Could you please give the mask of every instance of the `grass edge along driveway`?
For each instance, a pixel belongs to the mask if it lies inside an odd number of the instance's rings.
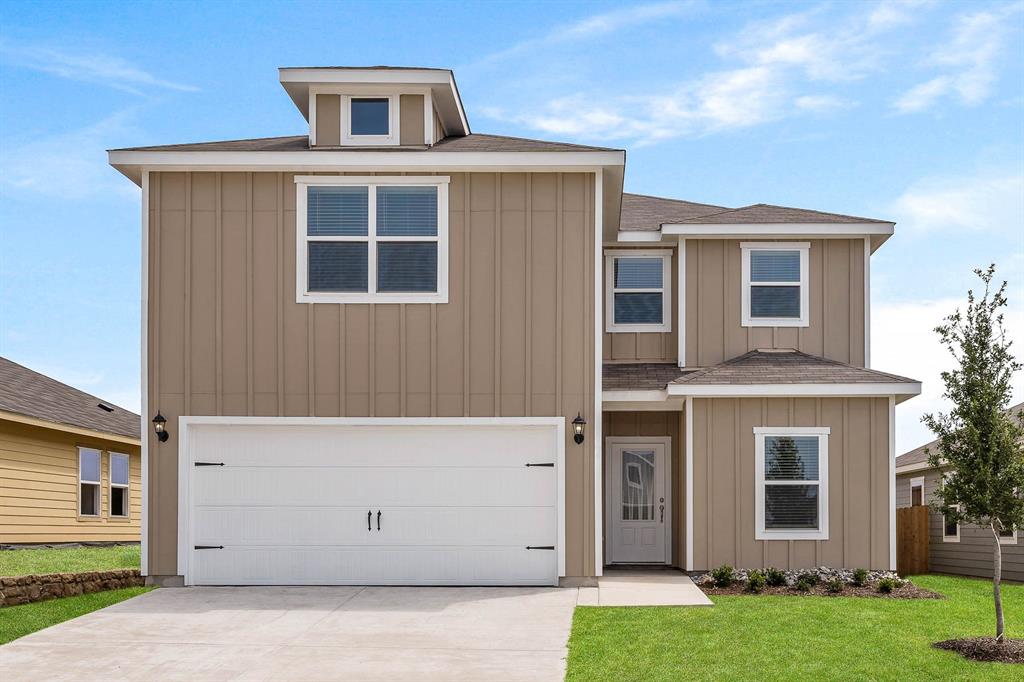
[[[29,634],[142,594],[154,588],[150,587],[133,587],[106,591],[0,608],[0,645]]]
[[[847,597],[761,596],[718,596],[713,608],[659,607],[577,607],[568,649],[567,681],[612,680],[622,682],[633,680],[802,680],[847,679],[906,680],[968,679],[977,680],[1021,680],[1024,667],[1006,664],[970,662],[951,652],[939,651],[929,646],[936,640],[994,634],[994,617],[991,581],[947,576],[914,576],[915,584],[947,595],[945,600],[905,600]],[[1024,638],[1024,585],[1003,584],[1008,637]]]

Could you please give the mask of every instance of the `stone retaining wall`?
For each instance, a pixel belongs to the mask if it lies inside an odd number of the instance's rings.
[[[65,573],[4,577],[0,577],[0,607],[116,589],[144,585],[144,581],[138,569],[120,569],[106,571],[74,573]]]

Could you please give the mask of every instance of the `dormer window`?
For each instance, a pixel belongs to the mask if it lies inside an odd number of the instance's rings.
[[[389,145],[398,143],[397,128],[397,97],[390,96],[342,96],[341,119],[342,143],[356,145]]]
[[[742,254],[742,327],[809,327],[809,296],[808,277],[810,244],[806,242],[742,242],[741,246]]]

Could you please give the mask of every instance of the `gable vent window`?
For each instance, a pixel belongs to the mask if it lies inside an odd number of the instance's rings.
[[[101,452],[97,449],[81,447],[78,449],[79,461],[79,516],[99,516],[101,504]]]
[[[297,178],[297,301],[304,302],[363,303],[382,302],[438,303],[447,301],[447,228],[448,178],[437,176],[418,178],[405,177],[389,179],[315,176]]]
[[[742,325],[747,327],[768,326],[782,326],[800,327],[809,325],[808,256],[810,243],[800,242],[757,243],[741,243],[743,280],[742,287]]]
[[[755,538],[759,540],[775,539],[792,540],[803,539],[828,540],[828,444],[829,428],[809,427],[772,428],[754,427],[756,472],[755,507]]]
[[[606,251],[606,332],[671,332],[671,250],[637,250],[633,251]]]

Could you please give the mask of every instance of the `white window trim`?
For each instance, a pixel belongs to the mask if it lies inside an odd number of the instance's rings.
[[[741,242],[741,266],[742,276],[741,299],[741,326],[746,327],[809,327],[809,242]],[[795,250],[800,252],[800,318],[752,318],[750,312],[750,290],[752,285],[761,286],[794,286],[794,282],[760,282],[752,283],[750,277],[750,252],[764,250]]]
[[[131,505],[130,498],[130,456],[124,453],[108,452],[108,477],[109,481],[108,488],[108,517],[112,519],[123,520],[129,520],[131,515],[130,510]],[[123,457],[127,463],[128,483],[124,484],[115,484],[113,480],[113,461],[115,457]],[[113,514],[113,489],[118,488],[125,490],[126,511],[125,515]]]
[[[1017,537],[1018,539],[1018,529],[1014,528],[1013,531],[1013,535],[1008,537],[999,536],[999,545],[1018,545]]]
[[[910,489],[911,493],[910,498],[910,506],[913,506],[913,492],[915,488],[921,488],[921,494],[922,506],[927,506],[927,502],[925,497],[924,480],[925,480],[924,476],[910,478]]]
[[[296,303],[448,303],[448,215],[448,189],[450,178],[446,176],[296,176]],[[364,186],[369,187],[368,237],[314,237],[312,241],[348,241],[368,243],[368,292],[310,292],[308,288],[306,243],[310,240],[307,234],[307,187],[314,186]],[[394,185],[437,186],[438,217],[436,237],[409,236],[395,237],[376,237],[375,195],[377,187]],[[376,292],[376,245],[378,241],[418,242],[437,242],[437,292]]]
[[[946,528],[945,515],[940,514],[941,531],[942,535],[942,541],[945,543],[959,543],[960,541],[961,527],[959,523],[956,524],[956,535],[947,535]],[[942,477],[943,484],[952,474],[947,472]],[[959,505],[953,505],[953,508],[959,511],[960,507]]]
[[[371,146],[381,146],[398,145],[400,141],[399,110],[399,94],[352,94],[350,95],[341,95],[340,118],[341,141],[342,145]],[[354,135],[351,131],[351,101],[359,99],[388,99],[388,120],[389,130],[386,135]]]
[[[102,489],[102,450],[98,448],[94,448],[85,446],[80,446],[76,449],[78,454],[77,461],[77,516],[81,518],[92,519],[101,517],[102,513],[102,496],[100,493]],[[82,465],[81,463],[83,451],[90,451],[98,453],[98,462],[100,470],[99,480],[88,480],[82,478]],[[96,485],[96,514],[88,514],[82,513],[82,484]]]
[[[668,249],[617,249],[605,251],[605,293],[606,305],[605,316],[606,320],[605,331],[611,333],[642,332],[663,333],[672,332],[672,251]],[[614,324],[614,296],[617,291],[614,286],[615,260],[623,257],[648,258],[656,257],[662,259],[662,288],[642,289],[623,289],[622,292],[637,293],[646,293],[657,292],[662,293],[662,324]]]
[[[755,540],[827,540],[829,536],[828,499],[828,444],[830,432],[830,427],[754,427],[755,451]],[[766,481],[764,475],[765,453],[765,439],[772,436],[819,436],[819,445],[818,480],[793,482],[801,485],[817,483],[818,487],[818,506],[819,528],[815,530],[770,530],[765,528],[765,514],[764,510]],[[778,480],[770,484],[781,484]]]

